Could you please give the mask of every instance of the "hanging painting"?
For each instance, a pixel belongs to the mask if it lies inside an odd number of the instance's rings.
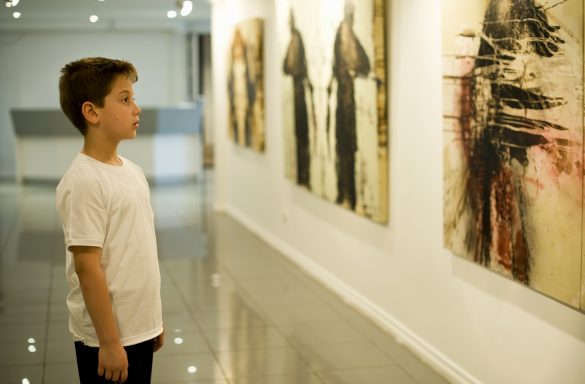
[[[469,2],[443,1],[444,105],[444,231],[446,246],[455,253],[539,291],[577,309],[585,310],[585,274],[582,249],[583,235],[583,131],[584,115],[583,92],[583,0],[486,0]]]
[[[386,73],[385,0],[348,0],[335,2],[320,0],[280,0],[277,7],[281,41],[280,62],[283,83],[285,155],[286,176],[303,188],[377,222],[386,223],[388,216],[387,84]]]
[[[229,48],[228,63],[228,78],[229,136],[237,144],[248,147],[260,152],[264,152],[265,142],[264,113],[263,32],[263,20],[256,18],[239,23],[235,26],[231,43]]]

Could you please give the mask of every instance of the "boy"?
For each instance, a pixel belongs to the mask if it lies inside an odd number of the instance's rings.
[[[70,291],[67,297],[69,313],[69,328],[74,340],[79,374],[81,383],[123,382],[144,384],[150,382],[153,354],[164,342],[160,293],[160,278],[153,218],[148,185],[143,172],[138,166],[117,154],[117,147],[122,140],[134,138],[139,125],[140,108],[134,101],[133,83],[137,81],[137,73],[133,65],[124,61],[96,57],[83,59],[69,63],[62,69],[59,84],[61,108],[76,128],[82,133],[84,140],[83,149],[76,157],[58,185],[56,203],[63,227],[67,249],[66,272]]]

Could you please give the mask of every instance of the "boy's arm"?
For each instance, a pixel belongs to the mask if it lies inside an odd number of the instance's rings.
[[[128,375],[128,363],[126,353],[122,345],[113,312],[105,275],[100,264],[102,249],[98,247],[82,246],[73,246],[69,248],[73,253],[75,269],[79,279],[84,301],[99,340],[100,347],[99,351],[98,374],[108,380],[124,382]]]

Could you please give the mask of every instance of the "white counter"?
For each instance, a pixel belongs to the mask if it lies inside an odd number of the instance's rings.
[[[121,142],[119,153],[142,167],[149,181],[158,183],[187,181],[195,179],[203,171],[201,121],[202,103],[189,108],[143,108],[140,118],[141,122],[136,139]],[[55,182],[59,180],[72,160],[82,147],[83,139],[81,135],[66,118],[61,110],[15,109],[11,113],[17,141],[16,151],[17,177],[18,182]]]

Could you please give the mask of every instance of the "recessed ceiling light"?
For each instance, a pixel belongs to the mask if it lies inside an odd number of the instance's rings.
[[[193,5],[192,1],[186,0],[185,0],[182,5],[180,12],[182,16],[186,16],[190,14],[192,10]]]
[[[177,12],[173,10],[169,10],[167,13],[167,17],[171,19],[175,18],[176,16],[177,18]]]
[[[21,17],[21,13],[19,12],[13,12],[13,16],[16,20],[17,19]]]
[[[89,17],[89,21],[93,23],[97,22],[99,19],[100,18],[96,15],[92,15]]]

